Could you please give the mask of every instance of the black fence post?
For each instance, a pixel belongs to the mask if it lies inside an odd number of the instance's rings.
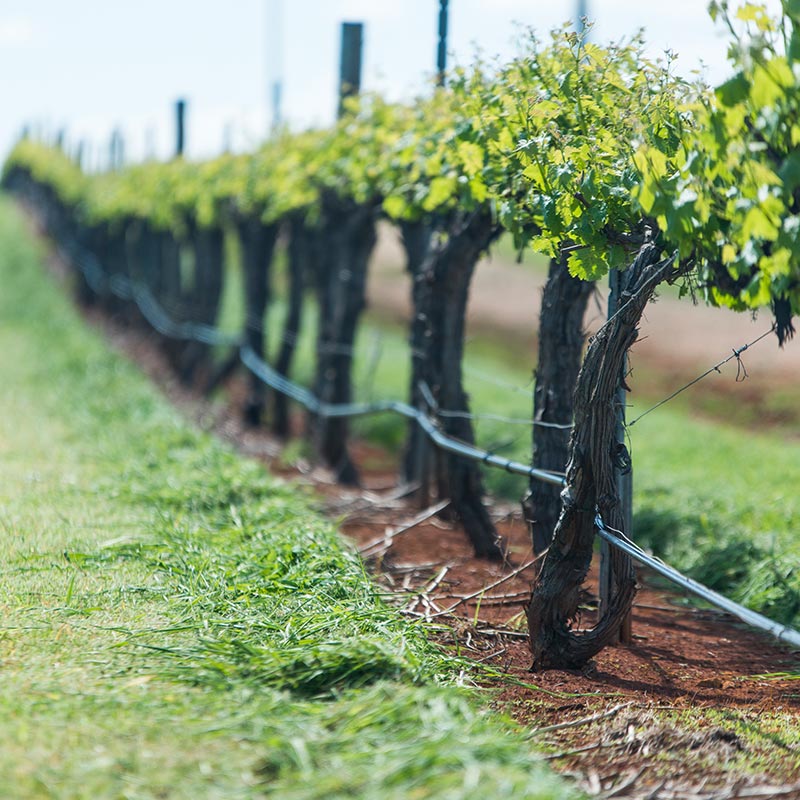
[[[448,12],[449,0],[439,0],[438,40],[437,57],[437,82],[439,86],[444,86],[446,78],[447,54],[448,32]]]
[[[361,86],[362,55],[363,39],[363,23],[350,23],[344,22],[342,27],[338,117],[341,117],[344,112],[346,98],[359,94]]]
[[[185,148],[185,126],[186,102],[183,98],[176,101],[175,109],[176,111],[176,149],[175,156],[179,157],[183,156]]]
[[[632,465],[628,464],[626,469],[617,467],[617,485],[624,520],[623,531],[628,538],[632,536],[633,519],[632,506],[633,474]],[[615,580],[611,565],[611,553],[610,546],[605,540],[601,540],[600,549],[599,599],[601,613],[607,608],[613,598]],[[613,318],[620,308],[622,294],[625,289],[625,276],[614,268],[609,274],[608,319]],[[625,446],[625,414],[627,395],[624,385],[626,374],[620,376],[620,384],[617,391],[616,428],[616,438],[619,445]],[[631,618],[630,612],[622,623],[618,640],[627,645],[632,641]],[[627,372],[628,362],[626,357],[623,373]]]

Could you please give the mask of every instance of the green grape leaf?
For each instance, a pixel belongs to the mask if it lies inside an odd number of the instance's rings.
[[[453,176],[445,177],[435,177],[431,182],[427,195],[424,200],[422,205],[424,210],[430,212],[435,210],[445,204],[453,198],[456,192],[457,186],[457,178]]]

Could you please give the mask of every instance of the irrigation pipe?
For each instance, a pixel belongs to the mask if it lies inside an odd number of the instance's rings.
[[[611,545],[623,551],[635,560],[651,569],[677,585],[736,617],[752,627],[768,632],[780,641],[800,650],[800,632],[775,622],[760,614],[744,607],[690,578],[685,576],[659,559],[650,556],[637,545],[619,532],[614,532],[608,529],[598,513],[595,523],[599,536]]]
[[[391,400],[368,403],[331,404],[323,401],[310,391],[293,382],[273,369],[249,345],[241,344],[238,337],[227,335],[210,325],[173,321],[147,288],[138,287],[125,276],[107,277],[95,257],[78,246],[68,249],[69,259],[79,267],[95,292],[104,284],[121,299],[133,300],[147,321],[161,334],[172,338],[191,339],[210,345],[239,346],[240,361],[262,382],[299,403],[312,413],[324,417],[353,417],[389,412],[414,420],[426,434],[440,449],[465,458],[554,485],[565,486],[565,480],[562,476],[501,457],[446,435],[437,426],[436,421],[404,402]],[[800,650],[800,632],[790,627],[782,625],[723,596],[647,553],[621,532],[608,529],[598,512],[594,523],[602,539],[676,585],[735,617],[750,626],[770,634],[778,640]]]
[[[501,457],[446,435],[437,426],[434,420],[406,403],[392,400],[362,403],[333,404],[324,402],[312,393],[289,380],[275,370],[259,357],[249,345],[242,345],[240,349],[241,360],[248,369],[270,387],[285,394],[303,405],[312,413],[324,417],[353,417],[379,413],[392,412],[409,419],[415,420],[432,441],[441,449],[466,458],[555,485],[564,486],[564,480],[562,476]]]

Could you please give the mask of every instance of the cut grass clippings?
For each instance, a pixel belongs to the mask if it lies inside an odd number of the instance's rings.
[[[399,798],[570,797],[573,792],[542,765],[522,731],[479,710],[474,693],[454,686],[461,664],[441,655],[417,628],[383,603],[356,558],[295,487],[280,484],[211,438],[188,427],[131,366],[108,351],[97,335],[87,330],[63,293],[42,271],[43,254],[26,234],[21,216],[6,200],[0,200],[0,529],[4,551],[0,589],[0,796],[19,798],[243,798],[267,795],[284,798]]]

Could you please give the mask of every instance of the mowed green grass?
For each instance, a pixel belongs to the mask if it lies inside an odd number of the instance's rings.
[[[572,791],[542,767],[523,731],[478,710],[475,693],[454,686],[461,665],[439,654],[418,629],[398,616],[376,593],[357,558],[346,549],[331,526],[309,510],[308,499],[183,422],[129,363],[109,352],[98,333],[86,329],[61,288],[42,269],[43,254],[33,243],[18,212],[0,197],[0,542],[0,797],[17,798],[403,798],[570,797]]]
[[[800,462],[800,431],[789,427],[760,433],[756,424],[730,425],[701,418],[692,412],[691,390],[628,429],[635,473],[634,488],[635,539],[714,588],[782,622],[800,626]],[[534,354],[521,352],[518,343],[505,344],[483,333],[468,337],[463,376],[469,393],[478,443],[486,449],[529,464],[531,455],[531,424]],[[405,398],[408,392],[410,355],[405,329],[369,313],[360,329],[355,351],[354,388],[358,400]],[[391,414],[357,419],[352,428],[399,454],[402,450],[407,424]],[[294,379],[310,386],[313,364],[314,306],[309,300]],[[525,493],[526,479],[488,468],[484,474],[489,492],[504,499],[517,500]],[[659,399],[640,380],[629,399],[631,420]],[[277,344],[282,314],[279,266],[278,290],[269,314],[269,343]],[[736,364],[730,364],[709,380],[728,381],[735,386]],[[236,328],[237,303],[234,290],[228,297],[228,326]],[[721,420],[729,417],[727,405],[713,415]],[[772,340],[762,343],[761,347],[778,346]]]

